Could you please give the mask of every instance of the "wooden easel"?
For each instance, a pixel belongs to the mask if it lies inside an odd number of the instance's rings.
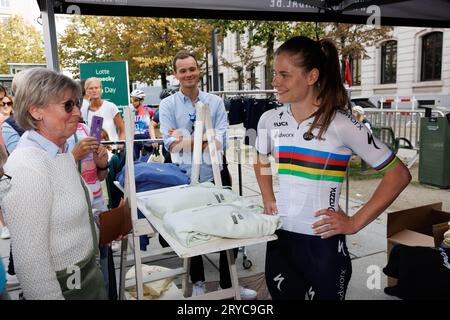
[[[138,219],[137,213],[136,192],[133,153],[128,150],[133,150],[134,136],[134,120],[132,112],[130,108],[125,108],[124,111],[126,156],[126,164],[124,196],[129,206],[128,209],[132,219],[133,231],[133,242],[136,285],[136,292],[139,300],[143,300],[143,279],[141,271],[142,261],[139,242],[140,235],[155,235],[156,231],[152,227],[148,221],[144,219]],[[194,135],[193,158],[193,163],[191,173],[191,184],[198,184],[202,154],[202,141],[204,128],[206,133],[212,165],[215,184],[222,187],[219,163],[219,157],[215,141],[211,115],[208,106],[200,102],[193,106],[196,108],[196,117]],[[124,300],[124,295],[125,287],[131,286],[125,284],[125,279],[126,267],[130,265],[133,261],[127,260],[127,254],[128,240],[122,241],[121,252],[119,298]],[[160,254],[173,251],[170,247],[161,250],[156,254]],[[190,263],[190,259],[186,259],[185,266],[189,270]],[[177,270],[176,274],[181,274],[187,270]],[[154,253],[150,258],[155,257]],[[169,276],[174,276],[172,272]]]

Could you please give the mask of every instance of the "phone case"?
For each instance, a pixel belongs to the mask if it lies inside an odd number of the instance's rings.
[[[103,118],[98,116],[93,116],[91,122],[91,127],[90,136],[92,136],[96,137],[97,140],[100,144],[101,139],[101,135],[103,120]]]

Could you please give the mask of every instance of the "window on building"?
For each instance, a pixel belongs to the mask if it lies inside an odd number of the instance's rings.
[[[224,91],[224,75],[223,73],[219,73],[219,91]]]
[[[236,70],[237,74],[238,90],[243,90],[244,88],[244,83],[243,72],[242,68]]]
[[[271,84],[268,84],[267,82],[270,76],[269,72],[270,73],[273,73],[273,70],[267,67],[269,66],[265,65],[264,66],[263,70],[264,70],[263,85],[264,90],[269,90],[273,89]]]
[[[442,56],[443,36],[443,32],[433,32],[426,35],[422,39],[422,48],[421,55],[422,53],[421,66],[421,81],[441,80]]]
[[[397,41],[393,40],[392,41],[388,41],[382,44],[381,49],[381,84],[396,83],[397,56]]]
[[[256,82],[256,77],[255,68],[253,67],[250,71],[250,84],[251,90],[253,90],[257,89]]]
[[[352,86],[357,86],[361,85],[361,58],[357,57],[358,58],[350,58],[350,66],[352,82]]]
[[[208,77],[208,84],[209,90],[214,90],[212,81],[212,77],[210,74]]]
[[[0,0],[0,8],[10,8],[10,0]]]
[[[254,33],[254,30],[250,28],[249,30],[248,28],[248,40],[251,41],[253,37]]]
[[[241,40],[240,33],[238,32],[236,32],[236,51],[242,50],[241,49]]]

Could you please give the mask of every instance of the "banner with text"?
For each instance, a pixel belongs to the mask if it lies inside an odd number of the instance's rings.
[[[95,77],[100,79],[102,84],[102,99],[112,102],[117,105],[122,115],[123,113],[123,108],[129,106],[129,88],[128,65],[128,61],[116,61],[112,62],[80,63],[80,79],[84,80],[91,77]]]

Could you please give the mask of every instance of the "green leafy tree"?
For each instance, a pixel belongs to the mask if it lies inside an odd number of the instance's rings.
[[[392,27],[379,27],[377,28],[365,25],[343,24],[334,23],[327,26],[325,36],[334,40],[340,55],[341,63],[341,69],[342,77],[345,78],[345,62],[347,57],[354,59],[367,59],[371,57],[367,53],[366,48],[372,46],[385,39],[389,39],[392,31]]]
[[[225,67],[230,68],[236,71],[237,77],[229,80],[233,82],[238,82],[240,88],[246,83],[249,83],[251,87],[255,86],[259,83],[252,78],[251,73],[253,69],[261,63],[254,59],[254,50],[252,47],[246,46],[237,51],[236,53],[238,60],[234,62],[226,60],[223,56],[221,59],[222,63]],[[247,74],[251,75],[248,77],[244,76]]]
[[[150,82],[160,78],[164,87],[166,87],[166,76],[171,73],[171,62],[176,52],[182,49],[186,49],[192,52],[201,60],[210,44],[210,34],[213,27],[203,20],[187,19],[158,18],[118,17],[104,17],[82,16],[73,18],[72,22],[68,27],[65,34],[60,39],[60,52],[62,65],[76,75],[79,70],[79,63],[90,62],[127,60],[129,64],[130,81]]]
[[[316,38],[320,37],[323,33],[323,29],[320,24],[308,22],[288,22],[266,21],[257,21],[249,20],[243,21],[239,20],[235,21],[228,20],[223,20],[219,21],[213,21],[212,23],[223,35],[227,32],[236,32],[243,33],[251,29],[252,36],[249,39],[248,46],[259,46],[266,49],[266,59],[265,63],[266,67],[265,82],[265,88],[272,88],[273,70],[274,48],[276,41],[284,41],[294,36],[301,35]]]
[[[9,73],[7,63],[45,63],[42,35],[36,28],[29,24],[20,16],[10,16],[5,22],[0,24],[0,73],[4,74]]]

